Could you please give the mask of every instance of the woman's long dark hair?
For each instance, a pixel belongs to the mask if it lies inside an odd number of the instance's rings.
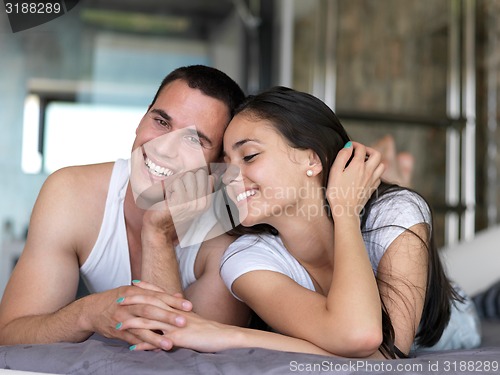
[[[322,175],[322,186],[326,187],[328,183],[329,171],[338,153],[349,140],[349,136],[332,110],[319,99],[309,94],[282,87],[276,87],[255,96],[251,96],[237,109],[236,114],[246,116],[250,119],[268,121],[285,139],[291,147],[304,150],[310,149],[316,153],[321,161],[324,173]],[[429,228],[428,237],[424,239],[412,232],[422,242],[422,248],[426,248],[428,259],[428,275],[424,306],[419,329],[416,336],[416,344],[427,347],[436,344],[449,321],[452,299],[459,299],[445,275],[434,241],[433,231]],[[391,319],[381,297],[382,308],[383,340],[379,350],[388,358],[395,358],[405,356],[395,345],[395,334]],[[385,228],[366,228],[366,219],[374,206],[383,200],[391,198],[392,193],[404,190],[401,186],[382,183],[367,203],[361,217],[361,229],[363,233]],[[265,224],[262,224],[247,228],[239,226],[232,232],[233,234],[264,233],[278,234],[275,228]],[[325,196],[325,208],[329,206]],[[379,284],[384,281],[377,277]],[[393,290],[392,285],[387,286]]]

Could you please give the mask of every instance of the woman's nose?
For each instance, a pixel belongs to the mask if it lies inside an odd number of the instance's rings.
[[[222,180],[225,185],[228,185],[234,182],[238,181],[242,181],[242,176],[240,168],[238,166],[231,164],[229,164],[226,169],[222,177]]]

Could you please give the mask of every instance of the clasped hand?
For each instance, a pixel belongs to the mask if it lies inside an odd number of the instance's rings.
[[[119,332],[134,332],[134,341],[128,341],[135,344],[130,348],[133,350],[151,350],[158,349],[169,350],[174,347],[181,347],[188,348],[202,352],[213,352],[227,349],[231,347],[231,340],[234,334],[235,327],[206,319],[201,317],[197,314],[184,308],[179,309],[179,302],[183,301],[180,306],[186,301],[179,297],[170,297],[177,298],[175,306],[171,305],[167,309],[171,313],[168,317],[162,314],[148,314],[147,316],[135,317],[131,317],[120,322]],[[151,284],[142,281],[136,285],[145,290],[155,291],[159,289]],[[135,340],[139,337],[145,338],[143,342],[137,344]],[[133,300],[129,298],[129,302],[136,301],[140,304],[140,297]],[[126,305],[126,300],[121,303],[122,306]],[[135,334],[135,332],[141,332],[140,336]]]
[[[98,333],[108,338],[116,338],[124,341],[143,350],[161,349],[170,350],[173,345],[172,341],[155,331],[159,322],[177,327],[183,327],[186,323],[186,318],[178,312],[190,312],[193,304],[179,295],[170,295],[151,284],[138,281],[134,281],[132,286],[125,286],[89,296],[92,300],[89,307],[91,309],[90,330]]]
[[[172,234],[175,230],[175,226],[182,226],[182,224],[189,223],[203,212],[210,206],[212,194],[214,187],[214,177],[208,174],[206,168],[202,168],[195,171],[191,171],[176,175],[167,180],[161,182],[162,188],[161,199],[146,210],[144,217],[144,223],[168,232]]]

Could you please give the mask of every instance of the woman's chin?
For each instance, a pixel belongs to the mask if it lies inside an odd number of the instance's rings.
[[[259,224],[254,218],[249,215],[245,215],[244,217],[240,216],[240,224],[244,226],[245,227],[250,227]]]

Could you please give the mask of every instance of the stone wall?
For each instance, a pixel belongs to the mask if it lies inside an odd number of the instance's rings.
[[[500,117],[500,2],[493,0],[480,0],[478,4],[477,32],[478,56],[477,114],[477,148],[476,153],[477,185],[477,208],[478,214],[476,218],[477,228],[484,228],[500,222],[500,156],[499,152],[500,138],[500,132],[497,124]]]
[[[313,91],[311,68],[321,64],[314,40],[314,27],[321,27],[321,14],[325,12],[326,7],[335,4],[336,17],[325,22],[336,22],[337,42],[335,48],[336,74],[336,103],[331,103],[339,114],[348,111],[397,114],[442,119],[447,117],[447,100],[449,20],[452,3],[447,0],[317,0],[316,8],[296,19],[294,82],[296,88],[307,91]],[[395,137],[398,150],[411,152],[416,158],[413,187],[429,201],[435,210],[435,223],[438,245],[444,245],[444,218],[446,159],[446,132],[444,128],[408,123],[390,124],[378,122],[343,121],[352,138],[368,144],[389,132]],[[492,100],[492,91],[496,92],[500,82],[500,71],[496,76],[497,83],[494,90],[487,90],[485,71],[497,72],[500,61],[500,51],[492,34],[500,41],[500,2],[493,0],[478,0],[477,5],[476,37],[477,53],[477,173],[476,185],[477,193],[476,231],[487,227],[487,200],[486,142],[493,134],[487,130],[487,102]],[[492,153],[490,144],[490,159],[494,158],[494,171],[500,166],[499,156]],[[490,202],[492,191],[496,188],[495,202],[498,207],[498,185],[490,188]],[[493,172],[490,165],[490,177]]]

